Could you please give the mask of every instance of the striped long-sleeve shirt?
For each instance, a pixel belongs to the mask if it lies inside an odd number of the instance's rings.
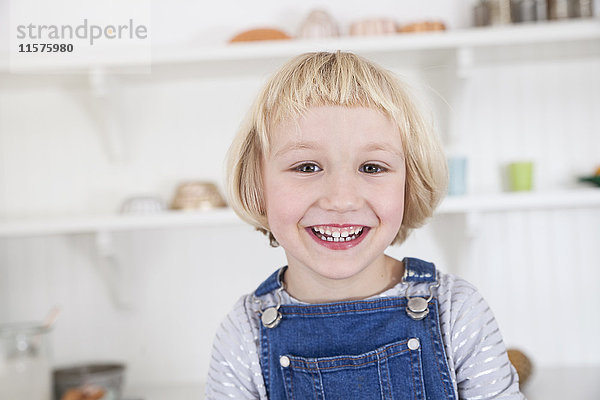
[[[438,271],[440,283],[437,293],[442,337],[455,390],[459,399],[481,400],[488,399],[520,400],[526,398],[520,393],[516,371],[509,361],[499,328],[491,310],[476,288],[464,280]],[[260,304],[255,302],[252,295],[246,295],[240,299],[218,329],[214,342],[206,389],[206,399],[268,399],[259,361]],[[375,297],[404,296],[406,284],[401,283]],[[417,284],[411,290],[411,295],[429,296],[427,284]],[[261,298],[263,307],[277,304],[275,296],[271,294]],[[300,303],[283,290],[282,304]]]

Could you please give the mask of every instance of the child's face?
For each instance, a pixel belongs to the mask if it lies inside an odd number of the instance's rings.
[[[295,273],[310,274],[313,278],[338,280],[359,277],[363,274],[378,273],[383,266],[385,250],[394,239],[402,223],[404,204],[405,180],[405,164],[400,134],[394,123],[382,113],[374,109],[359,107],[324,106],[311,108],[298,122],[292,121],[277,125],[271,134],[271,154],[263,160],[263,175],[267,217],[270,229],[286,253],[290,270],[295,269]]]

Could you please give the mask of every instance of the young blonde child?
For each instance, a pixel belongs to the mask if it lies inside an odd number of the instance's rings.
[[[522,399],[515,370],[511,366],[493,314],[476,289],[465,281],[437,270],[433,264],[414,258],[394,259],[383,253],[390,244],[401,244],[412,230],[420,226],[429,218],[445,193],[447,178],[446,161],[437,139],[412,102],[406,89],[391,73],[357,55],[341,52],[304,54],[289,61],[266,84],[230,149],[228,169],[229,196],[232,207],[242,218],[269,236],[271,243],[283,247],[288,265],[276,271],[251,294],[242,297],[221,325],[215,339],[206,392],[208,399],[487,399]]]

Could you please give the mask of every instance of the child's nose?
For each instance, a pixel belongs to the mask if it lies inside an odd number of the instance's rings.
[[[342,176],[340,173],[335,175],[331,175],[324,183],[325,186],[318,205],[323,209],[338,212],[346,212],[355,210],[361,207],[363,199],[360,193],[359,183],[352,176]]]

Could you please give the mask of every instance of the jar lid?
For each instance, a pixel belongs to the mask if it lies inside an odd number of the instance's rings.
[[[29,322],[22,323],[0,324],[0,336],[32,335],[46,333],[50,331],[50,327],[43,325],[39,323]]]

